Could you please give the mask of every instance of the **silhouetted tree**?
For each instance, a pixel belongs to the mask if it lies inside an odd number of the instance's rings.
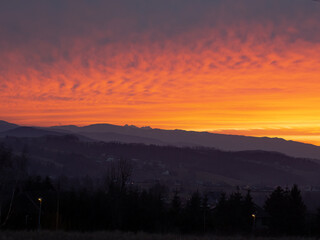
[[[318,235],[320,235],[320,206],[317,210],[315,224],[315,230],[316,228],[315,233]]]
[[[232,193],[228,199],[225,193],[221,194],[220,198],[214,211],[214,223],[215,223],[214,227],[217,233],[227,234],[234,233],[240,233],[245,234],[251,232],[252,228],[252,215],[255,210],[253,201],[249,190],[244,198],[239,191]]]
[[[181,213],[182,209],[180,195],[179,197],[178,191],[175,191],[171,203],[169,211],[169,227],[175,232],[177,232],[181,227]]]
[[[243,221],[242,223],[244,232],[249,233],[253,228],[253,224],[254,224],[252,215],[255,214],[256,209],[251,195],[250,192],[250,190],[248,190],[243,202],[243,216],[242,214]]]
[[[122,191],[125,189],[126,185],[130,179],[130,178],[132,174],[133,167],[130,161],[124,158],[119,158],[121,159],[115,160],[109,164],[108,171],[105,177],[107,188],[114,188],[114,187],[118,188]]]
[[[226,193],[222,193],[214,210],[214,227],[216,232],[219,233],[223,233],[227,232],[229,227],[228,224],[228,220],[229,218],[227,214],[229,214],[228,210],[227,199]]]
[[[183,221],[183,231],[186,232],[201,232],[203,224],[203,213],[201,207],[201,201],[202,201],[200,193],[197,191],[192,194],[191,198],[187,202],[186,206],[184,210]]]
[[[242,212],[242,197],[241,193],[237,191],[237,192],[231,194],[228,201],[229,218],[228,220],[230,228],[229,231],[237,232],[241,232],[242,220],[243,213]]]
[[[18,188],[22,181],[26,178],[27,174],[27,158],[24,150],[21,156],[14,155],[11,150],[0,144],[0,228],[6,226],[12,214],[13,208],[13,204],[16,197]],[[7,205],[6,209],[4,209],[4,205]]]
[[[271,217],[268,224],[271,231],[278,234],[301,234],[304,230],[306,208],[303,202],[300,192],[296,184],[294,185],[291,190],[285,189],[284,191],[281,187],[277,187],[271,194],[266,201],[264,207],[265,209]]]
[[[279,185],[271,194],[267,199],[265,203],[264,207],[266,211],[270,216],[271,217],[268,223],[270,230],[276,233],[281,233],[286,231],[287,225],[287,217],[288,219],[287,212],[288,195],[287,191],[284,191]]]
[[[203,217],[203,233],[207,232],[208,231],[211,226],[212,228],[211,222],[212,224],[212,219],[210,210],[208,200],[208,195],[206,194],[204,194],[202,200],[201,205]]]
[[[288,216],[289,214],[290,225],[291,229],[288,231],[292,234],[301,234],[304,232],[305,228],[305,223],[306,207],[302,199],[301,193],[297,185],[294,185],[290,191],[288,207],[289,207]]]

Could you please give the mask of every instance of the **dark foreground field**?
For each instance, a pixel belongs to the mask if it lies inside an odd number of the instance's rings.
[[[0,240],[212,240],[225,240],[248,239],[253,239],[252,237],[233,236],[231,237],[209,236],[197,236],[163,235],[159,235],[143,233],[132,233],[110,232],[81,233],[77,232],[57,232],[44,231],[40,232],[0,232]],[[268,240],[274,239],[281,240],[287,240],[291,239],[300,240],[308,240],[314,240],[319,238],[293,237],[282,237],[268,238],[256,237],[255,239]]]

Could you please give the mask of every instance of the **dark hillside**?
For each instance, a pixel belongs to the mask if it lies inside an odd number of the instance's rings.
[[[290,157],[276,152],[256,151],[227,152],[209,148],[199,147],[195,148],[136,144],[128,144],[112,142],[85,142],[73,135],[55,136],[54,135],[35,138],[25,138],[11,137],[3,138],[2,142],[16,152],[20,152],[27,146],[32,171],[43,174],[56,175],[64,174],[74,176],[99,176],[104,175],[111,163],[121,158],[129,159],[134,167],[133,180],[138,182],[155,181],[159,180],[174,184],[180,182],[203,185],[237,185],[254,184],[265,185],[290,184],[297,183],[301,185],[319,184],[320,165],[316,162],[309,159]]]

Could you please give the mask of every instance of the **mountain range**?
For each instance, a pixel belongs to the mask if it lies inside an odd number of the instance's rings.
[[[320,160],[320,147],[313,145],[294,141],[290,141],[279,138],[257,137],[253,137],[233,135],[218,134],[207,132],[201,132],[178,130],[169,130],[155,129],[148,127],[122,126],[107,124],[97,124],[81,127],[72,125],[66,126],[55,126],[46,128],[34,127],[23,127],[10,123],[0,121],[0,136],[12,136],[23,137],[38,136],[53,135],[74,134],[88,141],[102,141],[109,142],[111,141],[127,143],[135,143],[152,144],[162,146],[170,145],[173,146],[196,146],[211,147],[225,151],[235,151],[258,150],[279,152],[294,157],[310,158]]]
[[[287,184],[320,185],[320,147],[314,145],[274,138],[263,138],[217,134],[206,132],[200,132],[177,130],[168,130],[154,129],[147,127],[140,128],[133,126],[119,126],[107,124],[98,124],[82,127],[73,126],[33,127],[20,126],[2,121],[0,121],[0,142],[10,148],[18,155],[27,147],[30,160],[31,171],[53,176],[61,175],[74,176],[101,176],[106,173],[109,164],[122,158],[128,159],[134,166],[133,180],[141,182],[160,180],[173,184],[180,182],[191,185],[196,183],[207,184],[233,185],[258,184],[266,185]]]

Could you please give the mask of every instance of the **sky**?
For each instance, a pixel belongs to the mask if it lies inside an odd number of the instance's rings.
[[[45,126],[74,124],[79,126],[96,123],[125,124],[166,129],[181,129],[242,135],[280,137],[320,145],[320,2],[308,0],[120,0],[2,0],[0,6],[0,119],[18,124]]]

